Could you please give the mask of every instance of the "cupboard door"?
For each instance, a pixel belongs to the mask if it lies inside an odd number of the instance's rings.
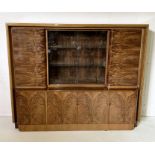
[[[61,124],[62,122],[62,104],[61,95],[52,91],[48,91],[47,94],[47,124]]]
[[[112,124],[134,124],[136,120],[136,116],[137,98],[137,91],[127,90],[121,91],[117,90],[115,91],[109,91],[110,104],[109,115],[109,123]]]
[[[108,91],[97,91],[92,94],[93,98],[92,110],[93,112],[93,123],[97,123],[106,124],[108,123],[109,105]]]
[[[109,85],[114,86],[137,86],[138,79],[138,75],[139,61],[140,56],[141,42],[142,30],[140,29],[115,29],[111,31],[111,41],[109,57],[109,68],[108,66],[109,72],[108,81]]]
[[[87,92],[78,92],[78,124],[89,124],[93,122],[92,107],[92,102],[93,102],[91,94]]]
[[[75,92],[69,91],[48,91],[47,96],[47,123],[50,124],[76,124],[77,122],[77,96]]]
[[[77,93],[71,92],[67,92],[69,93],[64,93],[63,100],[64,101],[63,104],[63,115],[62,113],[63,119],[63,124],[77,124]]]
[[[46,43],[45,40],[45,34],[44,30],[40,28],[24,27],[13,27],[11,28],[12,52],[13,63],[14,75],[15,86],[16,88],[21,87],[31,87],[35,88],[40,87],[45,87],[46,85],[46,58],[45,53],[46,55],[45,48]]]
[[[45,91],[40,91],[22,90],[17,90],[15,94],[16,95],[16,99],[17,115],[17,123],[20,125],[34,125],[45,124],[46,122],[46,110],[45,95]]]
[[[103,124],[108,122],[108,92],[106,91],[81,91],[83,92],[78,92],[78,123],[81,124],[89,124],[91,123],[98,124],[96,123]]]

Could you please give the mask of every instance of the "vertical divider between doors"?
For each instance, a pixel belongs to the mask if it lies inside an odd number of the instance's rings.
[[[134,126],[136,127],[138,123],[138,112],[139,108],[138,110],[139,104],[139,87],[136,91],[136,105],[135,110],[136,108],[135,113],[135,119]]]
[[[77,109],[76,118],[77,116],[76,120],[77,122],[76,123],[78,124],[78,105],[79,107],[78,103],[79,105],[78,100],[78,91],[76,91],[76,103]]]
[[[45,107],[46,113],[46,126],[47,124],[47,93],[48,93],[46,89],[45,94],[45,105],[46,109]]]
[[[108,119],[107,117],[108,121],[107,119],[107,124],[110,124],[110,93],[108,88],[107,92],[108,90],[107,95],[108,93],[107,97],[108,95],[107,101],[108,99],[108,104],[107,102],[108,106]]]

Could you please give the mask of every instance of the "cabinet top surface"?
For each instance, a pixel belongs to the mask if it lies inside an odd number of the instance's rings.
[[[25,26],[23,27],[27,26],[31,26],[44,27],[51,27],[55,28],[53,27],[59,28],[57,27],[62,28],[77,28],[75,27],[79,28],[79,27],[83,28],[87,27],[85,28],[107,28],[105,27],[112,28],[118,28],[116,27],[121,28],[119,27],[124,28],[122,27],[127,28],[125,27],[129,28],[127,27],[131,28],[129,27],[133,28],[131,27],[136,28],[136,27],[139,28],[148,28],[149,26],[149,24],[66,24],[50,23],[52,24],[46,23],[6,23],[6,26]]]

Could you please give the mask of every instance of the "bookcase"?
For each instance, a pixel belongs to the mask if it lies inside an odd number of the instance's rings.
[[[146,38],[148,29],[148,25],[138,25],[134,24],[126,25],[79,24],[12,24],[7,24],[9,57],[10,65],[10,78],[12,101],[12,108],[13,120],[15,127],[22,131],[75,130],[127,130],[132,129],[136,126],[140,116],[144,78],[144,72],[146,53]]]

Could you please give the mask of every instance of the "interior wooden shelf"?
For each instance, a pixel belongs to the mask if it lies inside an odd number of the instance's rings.
[[[57,67],[105,67],[105,65],[91,64],[92,65],[86,64],[82,65],[74,64],[55,64],[51,63],[50,66]]]
[[[57,45],[55,46],[50,46],[49,48],[53,49],[51,50],[60,49],[78,49],[76,50],[81,49],[105,49],[105,46],[99,47],[101,46],[95,47],[94,47],[82,46],[84,47],[80,46],[75,47],[69,46],[65,46]]]

